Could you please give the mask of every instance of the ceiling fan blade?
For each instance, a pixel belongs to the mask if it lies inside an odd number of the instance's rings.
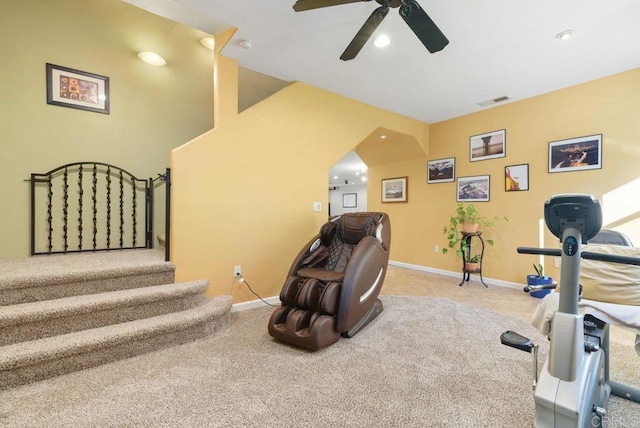
[[[373,12],[344,51],[340,58],[341,60],[346,61],[350,60],[356,57],[376,29],[388,13],[389,9],[388,7],[383,5],[374,10]]]
[[[364,1],[372,1],[370,0],[299,0],[294,4],[293,9],[297,12],[320,8],[326,7],[346,4],[359,2]]]
[[[399,10],[400,15],[420,40],[430,53],[434,53],[443,49],[449,42],[445,36],[431,19],[415,0],[405,0]]]

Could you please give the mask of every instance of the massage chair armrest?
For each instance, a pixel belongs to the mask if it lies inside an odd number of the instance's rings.
[[[336,328],[340,333],[351,329],[367,312],[375,302],[380,292],[388,263],[389,254],[375,237],[367,236],[362,239],[353,251],[346,267],[338,311]]]

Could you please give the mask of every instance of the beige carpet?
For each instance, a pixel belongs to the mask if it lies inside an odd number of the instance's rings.
[[[266,326],[272,308],[260,308],[233,314],[232,325],[214,336],[194,342],[21,387],[0,393],[0,426],[9,427],[428,427],[530,427],[533,419],[533,402],[531,386],[531,355],[500,345],[499,335],[509,328],[540,340],[543,356],[548,351],[548,345],[526,321],[467,305],[438,298],[382,296],[386,310],[371,324],[352,339],[342,339],[335,345],[315,353],[294,348],[274,341],[268,336]],[[611,427],[634,427],[640,419],[640,405],[615,398],[610,404]],[[629,353],[618,366],[612,368],[613,375],[640,385],[639,366],[631,348],[617,345],[614,353]]]

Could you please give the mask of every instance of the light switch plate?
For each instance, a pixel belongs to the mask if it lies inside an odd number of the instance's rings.
[[[314,201],[313,204],[313,211],[316,212],[320,212],[322,210],[322,206],[321,202],[318,201]]]

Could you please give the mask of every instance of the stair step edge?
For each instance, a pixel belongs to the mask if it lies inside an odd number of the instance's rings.
[[[85,330],[37,340],[8,345],[0,348],[0,371],[13,369],[52,360],[89,352],[93,350],[117,345],[124,342],[184,329],[230,313],[232,302],[231,296],[224,295],[211,298],[203,305],[183,311],[108,326]]]
[[[121,290],[40,301],[22,303],[0,307],[0,328],[7,327],[23,323],[41,321],[46,319],[59,318],[72,315],[89,313],[95,311],[107,310],[124,306],[129,307],[151,302],[183,297],[204,292],[208,286],[208,280],[195,281],[160,285]]]
[[[134,266],[121,268],[115,267],[92,270],[88,270],[81,272],[45,274],[32,276],[21,276],[7,277],[0,279],[0,290],[9,290],[36,287],[40,287],[46,285],[57,285],[71,282],[103,280],[125,276],[135,276],[171,272],[175,272],[175,264],[168,262],[145,266]]]

